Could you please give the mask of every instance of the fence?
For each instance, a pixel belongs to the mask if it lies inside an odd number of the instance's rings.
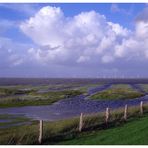
[[[113,113],[109,107],[107,107],[105,112],[103,116],[104,116],[104,122],[106,126],[107,128],[110,123],[110,120],[111,116]],[[40,120],[39,123],[39,132],[38,143],[41,144],[42,144],[43,136],[43,120]],[[84,121],[84,117],[85,117],[83,113],[81,113],[80,116],[78,126],[78,131],[81,132],[83,131],[85,123]],[[123,111],[123,120],[126,121],[127,121],[130,114],[129,108],[130,109],[127,104],[126,104]],[[141,100],[140,105],[138,108],[140,109],[138,109],[141,116],[144,114],[143,101],[142,102]]]

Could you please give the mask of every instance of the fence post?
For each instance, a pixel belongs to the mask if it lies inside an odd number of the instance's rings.
[[[40,120],[39,125],[39,136],[38,141],[40,145],[42,142],[43,129],[43,120]]]
[[[110,117],[110,110],[107,106],[105,116],[105,118],[106,123],[107,125]]]
[[[127,118],[128,106],[126,103],[124,110],[124,119],[126,122]]]
[[[83,113],[80,114],[80,115],[79,128],[79,132],[83,131],[82,130],[83,124]]]
[[[140,104],[140,114],[143,115],[143,101],[141,101]]]

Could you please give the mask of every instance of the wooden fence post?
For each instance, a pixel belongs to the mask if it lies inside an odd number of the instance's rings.
[[[79,132],[83,131],[82,130],[83,124],[83,113],[80,114],[80,115],[79,128]]]
[[[110,117],[110,109],[108,108],[106,108],[105,119],[107,125]]]
[[[40,145],[42,142],[43,130],[43,120],[40,120],[39,125],[39,136],[38,141]]]
[[[143,115],[143,101],[141,101],[140,104],[140,114]]]
[[[127,118],[128,106],[126,103],[124,110],[124,119],[126,122]]]

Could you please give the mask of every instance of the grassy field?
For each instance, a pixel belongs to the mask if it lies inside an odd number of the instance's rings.
[[[140,87],[147,93],[148,93],[148,84],[139,84]]]
[[[84,133],[71,140],[69,140],[57,143],[57,144],[66,145],[148,145],[148,139],[147,141],[148,133],[148,117],[144,117],[136,120],[132,120],[129,122],[121,126],[108,129],[99,131],[96,131]]]
[[[82,86],[81,84],[56,84],[52,86],[53,85],[37,85],[39,86],[24,85],[4,86],[0,86],[0,106],[1,108],[10,107],[29,106],[44,105],[49,105],[60,100],[80,95],[81,94],[87,94],[87,92],[89,88],[103,85],[103,83],[98,83],[94,84],[87,84]],[[144,94],[132,88],[127,84],[115,84],[117,85],[112,85],[112,87],[106,90],[99,92],[95,94],[90,97],[92,99],[97,99],[101,100],[106,99],[104,100],[111,99],[130,99],[140,97],[144,95]]]
[[[127,84],[119,84],[115,85],[112,85],[111,88],[108,89],[97,93],[91,96],[90,98],[92,99],[105,100],[103,99],[108,100],[123,99],[130,99],[139,97],[144,96],[144,94],[132,88]]]
[[[26,106],[43,105],[48,105],[58,101],[62,99],[64,99],[76,96],[81,94],[84,93],[78,90],[70,90],[56,91],[51,91],[43,93],[39,93],[33,90],[26,91],[20,91],[13,89],[7,89],[6,93],[5,91],[2,92],[1,90],[1,94],[3,95],[0,99],[0,107],[9,107],[22,106]],[[19,92],[19,94],[21,93],[21,95],[18,95]],[[12,94],[14,95],[9,95]]]
[[[0,106],[1,108],[10,107],[28,106],[45,105],[49,105],[60,100],[72,97],[77,96],[81,94],[86,94],[89,88],[97,86],[102,85],[102,83],[92,84],[87,84],[83,85],[79,83],[69,84],[69,83],[67,84],[63,84],[45,85],[39,85],[35,86],[29,85],[22,85],[4,86],[0,86]]]
[[[44,121],[43,128],[43,143],[41,144],[78,144],[80,141],[80,144],[84,144],[86,143],[82,141],[86,138],[90,136],[90,141],[89,138],[88,138],[87,143],[94,144],[120,144],[118,143],[125,144],[137,144],[138,142],[136,137],[140,139],[144,138],[144,140],[140,142],[145,145],[147,137],[146,134],[148,133],[144,131],[146,131],[148,118],[147,116],[148,114],[148,105],[144,105],[144,116],[141,116],[139,112],[139,107],[130,107],[128,111],[128,120],[126,124],[124,120],[123,119],[123,108],[116,110],[111,111],[111,116],[108,125],[105,124],[105,121],[104,112],[90,115],[85,115],[83,121],[83,129],[81,133],[78,131],[79,123],[79,119],[78,117],[70,119],[58,121],[50,122]],[[39,122],[37,121],[32,121],[31,125],[26,125],[10,127],[11,128],[0,129],[0,144],[38,144],[39,126]],[[124,140],[123,137],[127,134],[131,134],[131,135],[127,135],[129,141]],[[103,143],[97,143],[97,137],[99,138],[98,141],[99,142],[101,141]],[[132,134],[132,132],[135,137],[135,139],[132,137],[130,137]],[[117,133],[117,135],[111,135],[115,133]],[[106,140],[109,135],[108,141],[106,141]],[[124,128],[126,129],[127,128],[129,130],[124,130]],[[141,136],[140,133],[144,133]],[[117,137],[118,141],[115,140]],[[125,143],[122,143],[122,139],[123,141]],[[121,134],[121,137],[118,135]],[[142,136],[146,136],[145,138]],[[143,132],[141,131],[144,130]]]

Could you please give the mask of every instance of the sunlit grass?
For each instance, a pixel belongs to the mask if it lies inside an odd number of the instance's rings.
[[[136,90],[131,88],[128,84],[119,84],[115,85],[112,85],[112,87],[106,90],[99,92],[95,94],[90,97],[91,99],[108,100],[124,99],[128,99],[137,98],[143,96],[144,96],[144,94]]]

